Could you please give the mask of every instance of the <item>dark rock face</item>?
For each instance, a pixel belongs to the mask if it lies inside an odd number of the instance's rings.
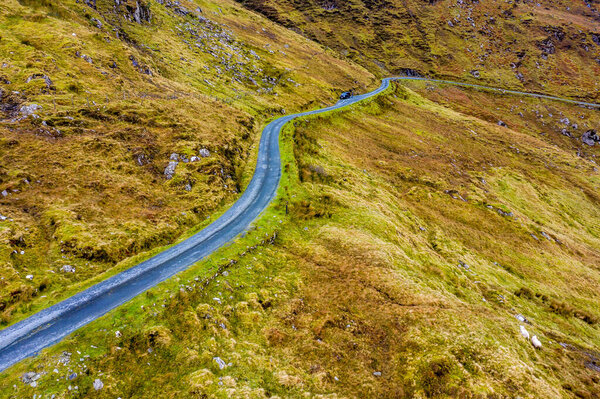
[[[20,96],[13,93],[9,94],[3,90],[0,90],[0,111],[6,114],[11,117],[16,115],[20,108],[22,101],[23,101]]]
[[[147,5],[142,4],[141,5],[139,1],[136,1],[136,5],[134,10],[133,12],[133,16],[134,20],[139,24],[142,24],[142,22],[150,22],[151,17],[150,12],[150,11]]]
[[[131,0],[115,0],[115,10],[121,10],[120,7],[124,6],[123,14],[128,20],[133,21],[139,24],[147,23],[151,21],[151,14],[150,9],[148,5],[138,0],[133,1]]]
[[[193,15],[194,13],[189,10],[185,7],[180,4],[179,1],[163,0],[157,0],[158,3],[163,5],[168,8],[170,8],[177,14],[181,16]],[[202,10],[198,7],[196,10],[197,15],[198,14],[202,14]]]
[[[582,135],[581,139],[583,143],[588,145],[591,146],[595,145],[596,143],[600,143],[600,138],[597,134],[595,130],[588,130]]]
[[[422,77],[421,73],[419,71],[412,69],[405,68],[400,71],[401,74],[405,76],[412,77]]]
[[[551,38],[548,38],[538,43],[538,46],[542,51],[544,55],[553,54],[557,51],[554,44]]]

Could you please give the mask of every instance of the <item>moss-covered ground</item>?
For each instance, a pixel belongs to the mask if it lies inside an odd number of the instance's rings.
[[[25,361],[0,375],[1,397],[138,397],[261,398],[265,397],[432,398],[595,398],[600,394],[598,285],[600,261],[597,148],[583,145],[575,128],[571,138],[561,134],[561,119],[576,120],[581,129],[599,124],[597,111],[556,103],[420,83],[396,85],[384,95],[350,109],[288,124],[282,138],[284,173],[277,200],[245,235],[204,261],[96,321],[34,358]],[[28,370],[42,374],[35,387],[23,384],[18,378]],[[538,351],[518,332],[521,324],[543,343]],[[91,385],[96,378],[105,384],[98,392]]]
[[[251,175],[260,131],[268,119],[286,113],[333,103],[341,91],[354,87],[361,90],[379,83],[364,69],[341,59],[322,47],[230,1],[142,1],[8,0],[0,2],[0,194],[0,291],[0,327],[9,325],[107,276],[128,267],[203,226],[235,201]],[[170,180],[164,173],[173,156],[178,163]],[[35,105],[39,106],[29,117],[20,110]]]

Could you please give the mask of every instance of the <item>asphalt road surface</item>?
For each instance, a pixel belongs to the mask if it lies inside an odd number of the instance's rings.
[[[275,197],[281,174],[281,162],[279,148],[279,133],[285,124],[298,117],[317,114],[345,107],[381,93],[388,88],[392,80],[421,80],[499,92],[505,94],[516,94],[566,102],[583,106],[600,108],[600,105],[544,95],[507,90],[463,83],[415,77],[397,77],[383,79],[380,87],[371,92],[342,100],[330,107],[281,117],[268,124],[263,130],[259,147],[256,169],[253,178],[242,196],[218,219],[195,235],[134,267],[120,273],[0,331],[0,372],[25,358],[36,354],[42,349],[55,343],[76,330],[209,255],[230,241],[248,228],[251,223],[261,214]]]

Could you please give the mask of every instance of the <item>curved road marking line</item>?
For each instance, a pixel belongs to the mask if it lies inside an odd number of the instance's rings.
[[[266,208],[275,196],[281,176],[281,162],[279,148],[279,134],[284,125],[298,117],[313,115],[342,108],[374,96],[386,90],[392,80],[414,80],[434,82],[554,100],[580,105],[600,108],[600,104],[596,104],[538,94],[506,90],[478,85],[417,77],[394,77],[383,79],[380,87],[371,92],[342,100],[330,107],[281,117],[269,123],[263,130],[260,142],[255,172],[251,181],[241,197],[220,217],[204,229],[178,244],[133,267],[94,285],[79,293],[37,313],[0,331],[0,372],[5,369],[55,343],[76,330],[204,258],[243,232]]]

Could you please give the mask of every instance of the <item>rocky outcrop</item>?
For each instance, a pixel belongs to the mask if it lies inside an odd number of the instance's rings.
[[[43,79],[48,89],[54,89],[54,85],[53,82],[47,75],[43,74],[34,74],[27,78],[26,83],[30,83],[32,81],[38,79]]]
[[[582,135],[581,139],[583,143],[588,145],[593,147],[596,143],[600,143],[600,138],[597,134],[595,130],[588,130]]]
[[[170,161],[166,168],[165,167],[164,174],[168,181],[169,180],[174,176],[176,168],[178,164],[178,162],[176,161]]]
[[[150,9],[148,5],[138,0],[133,1],[131,0],[115,0],[115,6],[117,11],[121,11],[124,17],[130,21],[135,22],[139,24],[148,23],[151,21],[151,13]]]

